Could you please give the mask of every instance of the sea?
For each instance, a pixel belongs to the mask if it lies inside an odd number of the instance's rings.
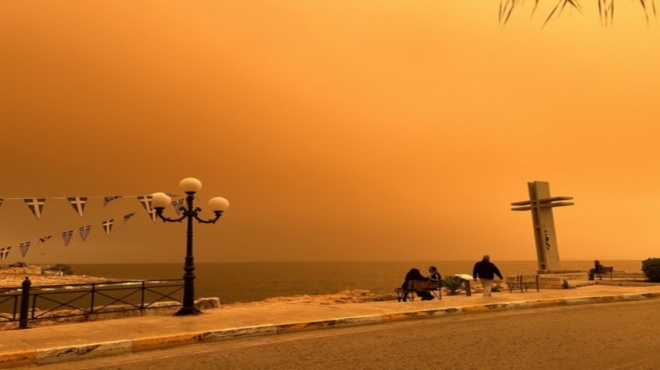
[[[315,294],[333,294],[348,290],[368,290],[375,294],[392,293],[395,288],[400,286],[406,273],[412,268],[417,268],[425,274],[431,264],[438,268],[443,277],[455,274],[471,274],[475,261],[450,261],[429,263],[428,261],[382,261],[360,262],[247,262],[225,263],[196,263],[195,298],[208,297],[218,297],[223,304],[231,303],[260,301],[268,298]],[[79,264],[71,265],[75,274],[123,280],[152,280],[181,278],[183,274],[183,264],[163,263],[161,264]],[[493,261],[504,275],[532,274],[537,272],[537,261]],[[641,272],[641,260],[622,260],[614,261],[600,260],[605,266],[614,266],[616,271]],[[562,270],[587,270],[593,267],[593,261],[561,261]]]

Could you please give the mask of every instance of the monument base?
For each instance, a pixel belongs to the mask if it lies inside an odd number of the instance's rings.
[[[588,271],[586,270],[538,270],[537,274],[570,274],[585,273]]]

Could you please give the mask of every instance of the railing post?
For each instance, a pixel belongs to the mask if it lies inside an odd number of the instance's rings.
[[[142,286],[141,293],[141,301],[140,308],[141,312],[144,308],[145,296],[145,287],[146,283],[143,279],[141,286]]]
[[[20,311],[19,318],[19,329],[28,329],[28,320],[29,302],[31,282],[27,276],[22,283],[22,290]]]
[[[92,283],[91,293],[90,304],[90,314],[92,314],[94,313],[95,295],[96,290],[95,289],[96,284],[94,283]]]

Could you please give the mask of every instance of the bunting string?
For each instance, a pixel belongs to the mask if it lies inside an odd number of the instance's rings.
[[[151,195],[115,195],[111,196],[105,196],[101,197],[97,196],[54,197],[32,198],[0,198],[0,207],[5,200],[22,200],[36,219],[40,221],[43,214],[45,205],[48,200],[66,200],[80,217],[84,217],[85,208],[91,199],[102,199],[104,207],[112,201],[122,198],[136,198],[143,207],[154,223],[157,219],[157,215],[151,204],[152,199]],[[177,214],[180,212],[180,208],[184,201],[183,198],[172,202]],[[167,193],[171,197],[177,197],[177,194]]]

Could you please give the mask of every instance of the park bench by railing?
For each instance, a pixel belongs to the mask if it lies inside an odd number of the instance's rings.
[[[511,293],[514,289],[518,289],[522,292],[527,291],[530,287],[534,287],[538,291],[540,291],[539,276],[538,274],[534,275],[521,275],[511,276],[507,277],[506,283]]]
[[[612,281],[613,279],[613,267],[606,267],[604,266],[599,269],[597,269],[594,273],[595,277],[599,278],[599,280],[602,280],[604,276],[608,276]]]
[[[55,320],[70,317],[106,314],[129,311],[140,311],[157,308],[177,307],[182,305],[179,292],[183,290],[183,279],[140,280],[118,281],[102,283],[78,284],[43,286],[32,286],[27,277],[20,289],[11,290],[6,288],[0,291],[0,323],[18,321],[21,329],[28,328],[28,321],[47,320]]]
[[[420,292],[429,291],[435,298],[442,299],[442,290],[441,292],[442,283],[441,281],[433,282],[434,281],[410,280],[406,282],[404,287],[395,289],[397,296],[398,302],[410,300],[414,300],[415,293]]]

